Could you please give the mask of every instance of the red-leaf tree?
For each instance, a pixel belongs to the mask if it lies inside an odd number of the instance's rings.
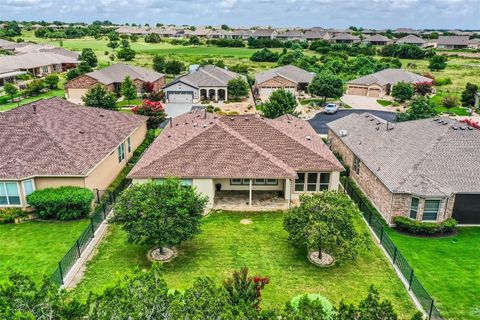
[[[150,93],[153,92],[154,86],[155,85],[151,82],[144,82],[143,87],[143,88],[146,93]]]
[[[478,129],[480,129],[480,123],[472,120],[473,119],[464,119],[459,121],[462,122],[470,126],[471,127]]]
[[[142,104],[133,108],[132,112],[136,114],[143,115],[149,117],[147,124],[148,128],[158,128],[161,122],[165,121],[166,115],[165,110],[161,102],[157,101],[152,101],[145,99]]]
[[[423,82],[418,82],[414,84],[414,89],[417,94],[424,96],[433,92],[433,86],[431,81],[425,81]]]

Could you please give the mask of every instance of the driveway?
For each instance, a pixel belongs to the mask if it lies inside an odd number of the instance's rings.
[[[165,111],[167,115],[167,117],[171,117],[173,118],[191,111],[193,104],[185,103],[187,104],[173,103],[166,103],[164,104],[165,108]]]
[[[395,111],[396,107],[385,107],[376,102],[377,98],[370,97],[355,95],[344,95],[339,99],[344,103],[348,105],[354,109],[371,110],[388,111]]]
[[[314,129],[318,134],[327,134],[328,130],[327,125],[328,123],[349,115],[355,113],[359,114],[367,112],[375,116],[385,120],[393,122],[395,119],[395,113],[387,111],[366,110],[352,109],[340,109],[337,113],[333,114],[326,114],[323,112],[317,113],[313,118],[308,121]]]

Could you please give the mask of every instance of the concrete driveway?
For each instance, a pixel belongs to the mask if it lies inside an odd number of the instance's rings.
[[[165,111],[167,115],[167,117],[171,117],[173,118],[191,111],[193,104],[167,103],[164,104],[165,108]]]
[[[367,112],[375,116],[385,120],[393,122],[395,119],[395,113],[387,111],[368,110],[352,109],[340,109],[337,113],[333,114],[326,114],[323,112],[317,113],[313,118],[308,121],[317,133],[323,135],[327,134],[328,130],[327,125],[328,123],[349,115],[355,113],[359,114]]]
[[[355,95],[344,95],[339,99],[344,103],[348,105],[354,109],[371,110],[388,111],[393,111],[397,108],[393,107],[385,107],[376,102],[377,98],[370,97]]]

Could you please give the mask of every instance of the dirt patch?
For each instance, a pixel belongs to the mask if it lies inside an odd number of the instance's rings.
[[[174,249],[168,248],[163,248],[163,252],[161,252],[160,248],[154,248],[148,252],[147,257],[149,261],[155,261],[168,262],[172,260],[172,259],[176,257],[176,253]]]
[[[246,225],[252,224],[253,222],[252,220],[248,218],[249,219],[242,219],[240,222],[241,224]]]
[[[322,267],[326,267],[331,266],[334,264],[335,260],[332,256],[324,252],[322,252],[322,257],[320,260],[319,255],[319,251],[313,251],[309,253],[308,258],[312,263]]]

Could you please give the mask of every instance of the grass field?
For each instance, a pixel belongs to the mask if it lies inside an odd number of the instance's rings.
[[[414,237],[390,231],[389,234],[415,271],[417,276],[430,294],[433,296],[440,311],[447,319],[480,319],[480,301],[479,297],[480,279],[480,228],[459,228],[458,235],[442,238],[424,238]]]
[[[87,224],[88,220],[78,220],[76,221],[63,222],[53,221],[34,221],[17,224],[10,224],[0,225],[0,282],[5,281],[11,271],[16,270],[32,276],[34,280],[39,281],[45,273],[48,277],[55,269],[59,261],[81,233]]]
[[[402,318],[407,318],[415,312],[405,289],[382,253],[372,242],[369,250],[363,251],[356,262],[328,268],[320,268],[311,264],[306,257],[306,252],[293,247],[287,240],[288,233],[282,229],[283,213],[214,213],[203,219],[202,233],[194,239],[177,247],[179,254],[172,262],[164,265],[164,276],[170,288],[182,290],[190,286],[194,278],[202,276],[209,276],[219,283],[235,270],[247,265],[253,274],[270,277],[270,283],[262,295],[265,308],[282,307],[286,301],[299,294],[306,293],[320,293],[336,303],[343,299],[357,302],[364,298],[369,286],[373,284],[379,289],[383,297],[391,300]],[[84,279],[74,291],[85,298],[90,290],[100,291],[127,272],[131,271],[138,265],[141,269],[150,268],[146,256],[149,246],[126,244],[126,234],[117,226],[111,226],[109,234],[99,247],[97,254],[88,264]],[[253,223],[249,225],[239,224],[242,218],[251,218]],[[360,219],[356,222],[362,231],[367,231],[364,223]]]

